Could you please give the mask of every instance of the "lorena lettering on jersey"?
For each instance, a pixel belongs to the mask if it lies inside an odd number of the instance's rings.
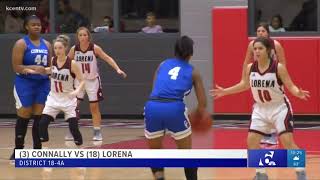
[[[51,78],[58,80],[64,81],[68,81],[69,79],[69,75],[65,74],[62,74],[54,72],[51,74]]]
[[[92,57],[94,56],[90,56],[84,55],[86,56],[77,55],[76,57],[75,55],[75,59],[76,61],[85,62],[92,62],[94,58]]]
[[[251,80],[251,87],[261,87],[266,88],[273,87],[271,88],[275,87],[275,80]]]

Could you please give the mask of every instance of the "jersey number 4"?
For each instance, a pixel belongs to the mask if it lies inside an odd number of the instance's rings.
[[[258,90],[258,93],[260,101],[264,103],[265,102],[270,102],[272,99],[270,94],[268,90]]]
[[[181,68],[182,67],[175,67],[171,69],[168,73],[171,77],[172,80],[176,80],[179,74],[179,72]]]
[[[47,66],[47,55],[43,55],[42,59],[40,54],[36,56],[35,58],[35,62],[37,65],[44,64],[42,65]]]

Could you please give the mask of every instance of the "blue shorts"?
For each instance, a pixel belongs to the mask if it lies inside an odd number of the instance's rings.
[[[153,101],[149,100],[145,105],[145,113],[144,111],[145,119],[145,134],[146,138],[151,139],[160,137],[164,136],[166,129],[170,133],[174,139],[178,140],[186,137],[190,135],[191,133],[190,120],[189,122],[188,116],[187,109],[184,103],[181,101],[165,102]]]
[[[22,107],[30,107],[34,104],[45,104],[47,97],[50,91],[50,80],[48,79],[38,79],[40,80],[34,79],[29,79],[16,76],[14,88],[14,95],[16,102],[16,108],[19,109]]]

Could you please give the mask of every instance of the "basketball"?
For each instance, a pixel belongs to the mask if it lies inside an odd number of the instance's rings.
[[[194,111],[189,114],[189,117],[191,125],[192,131],[198,133],[204,133],[210,130],[211,128],[213,119],[212,119],[210,114],[207,112],[201,115],[201,114],[195,111]]]

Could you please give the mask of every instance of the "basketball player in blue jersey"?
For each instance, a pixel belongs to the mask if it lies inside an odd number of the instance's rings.
[[[280,141],[285,149],[299,149],[295,143],[293,137],[293,120],[292,109],[289,101],[284,92],[284,85],[289,90],[291,94],[301,99],[306,100],[310,97],[310,93],[297,87],[292,81],[284,65],[272,59],[271,52],[272,46],[268,38],[260,37],[253,41],[253,48],[254,54],[257,60],[252,63],[248,64],[245,73],[245,77],[237,84],[228,88],[224,88],[217,86],[215,89],[211,90],[211,95],[216,99],[228,95],[239,93],[251,88],[252,94],[255,101],[253,109],[249,131],[247,139],[248,149],[260,149],[260,142],[264,135],[269,134],[271,129],[275,128],[279,136]],[[256,172],[255,180],[267,180],[268,178],[265,169],[257,169]],[[306,180],[305,168],[296,168],[297,180]]]
[[[175,58],[167,59],[161,63],[154,75],[153,89],[148,101],[146,102],[144,116],[145,114],[145,136],[148,141],[149,149],[162,149],[162,141],[166,130],[171,133],[179,149],[192,149],[191,130],[190,123],[188,117],[187,109],[184,102],[184,97],[189,94],[193,86],[195,87],[195,91],[198,101],[197,111],[201,116],[207,111],[205,110],[207,104],[202,80],[200,74],[189,62],[193,54],[193,40],[187,36],[183,36],[176,41],[175,48]],[[185,168],[185,175],[188,180],[193,180],[197,179],[197,168]],[[156,180],[164,180],[164,168],[151,168],[151,169]]]
[[[41,25],[40,20],[37,16],[33,15],[27,17],[24,22],[24,27],[27,33],[27,35],[17,41],[14,46],[12,52],[12,65],[16,75],[14,86],[14,96],[16,101],[17,119],[15,129],[15,149],[24,149],[24,141],[26,134],[29,120],[33,119],[32,135],[33,139],[33,147],[36,149],[41,149],[41,144],[38,132],[40,118],[50,89],[50,82],[48,76],[46,75],[27,74],[27,69],[32,69],[38,71],[50,65],[48,60],[51,58],[51,46],[49,42],[40,37]],[[10,158],[10,159],[14,159],[14,151]]]

